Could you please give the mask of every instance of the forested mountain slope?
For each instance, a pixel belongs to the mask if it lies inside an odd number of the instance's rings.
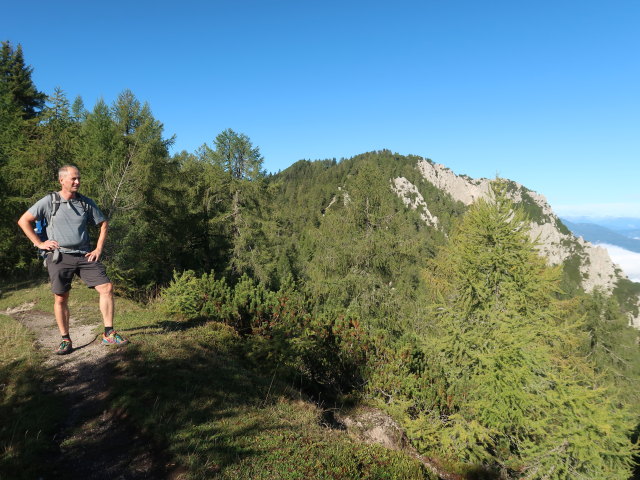
[[[300,215],[293,230],[302,231],[307,227],[306,221],[317,222],[319,217],[329,208],[335,207],[336,202],[349,201],[349,185],[353,177],[363,170],[369,169],[369,179],[365,180],[368,190],[379,189],[378,196],[397,195],[408,211],[414,212],[411,222],[417,223],[423,248],[433,250],[449,232],[452,224],[468,206],[479,199],[488,197],[490,179],[475,179],[456,174],[444,166],[419,157],[398,155],[388,151],[380,151],[361,155],[337,164],[335,161],[299,162],[275,177],[275,184],[282,184],[277,202],[293,215]],[[596,287],[615,294],[626,308],[632,324],[639,328],[638,298],[639,288],[627,280],[621,270],[611,261],[606,250],[574,236],[555,214],[543,196],[515,182],[509,182],[509,197],[527,213],[527,222],[532,240],[550,265],[563,265],[563,288],[569,295],[581,291],[592,292]],[[396,214],[405,215],[397,203]]]
[[[604,385],[589,375],[614,375],[614,389],[622,388],[624,399],[613,401],[636,410],[630,397],[637,387],[638,363],[637,335],[626,326],[638,298],[633,284],[621,276],[604,251],[573,237],[547,205],[543,197],[509,180],[498,181],[498,193],[488,179],[475,180],[455,174],[423,158],[393,154],[391,151],[372,152],[341,161],[300,162],[270,179],[272,221],[283,229],[277,243],[290,253],[288,269],[311,300],[308,306],[315,316],[344,315],[353,325],[357,323],[374,339],[361,380],[351,377],[347,383],[336,382],[340,389],[365,381],[367,394],[384,402],[401,419],[421,452],[439,452],[438,455],[463,463],[489,462],[507,478],[627,478],[622,470],[615,473],[609,467],[577,466],[597,448],[595,438],[603,432],[596,417],[602,414],[613,422],[613,404],[590,419],[578,413],[578,424],[592,425],[584,431],[602,432],[589,440],[568,437],[565,429],[577,419],[566,417],[558,431],[551,425],[563,415],[563,397],[586,406],[601,401],[592,396],[596,384]],[[577,448],[583,441],[585,450],[560,453],[564,442]],[[612,360],[624,351],[636,359]],[[554,387],[547,391],[545,376],[552,375]],[[615,297],[623,299],[628,311],[623,314]],[[581,355],[597,361],[582,365]],[[555,469],[570,457],[564,471]],[[618,450],[625,442],[603,448]],[[633,384],[616,383],[624,377]]]

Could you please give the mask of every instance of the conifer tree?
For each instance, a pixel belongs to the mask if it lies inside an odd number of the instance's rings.
[[[73,119],[78,122],[86,120],[87,116],[89,112],[85,108],[84,102],[81,96],[77,96],[74,100],[71,108],[72,114]]]
[[[628,318],[622,311],[615,297],[607,294],[600,289],[596,289],[592,292],[580,298],[577,311],[583,318],[582,330],[588,334],[586,348],[587,356],[594,365],[602,381],[611,386],[612,391],[622,404],[633,407],[633,414],[640,420],[640,407],[637,403],[637,393],[640,389],[640,334],[637,330],[628,325]]]
[[[594,368],[579,355],[583,339],[578,329],[564,318],[556,298],[560,271],[547,267],[529,239],[522,213],[507,199],[505,182],[494,182],[494,198],[490,201],[481,200],[471,208],[450,240],[434,262],[440,301],[434,309],[435,336],[422,340],[429,365],[424,374],[429,378],[415,380],[437,391],[437,396],[422,404],[410,424],[415,437],[422,448],[460,462],[489,465],[500,471],[504,478],[553,479],[627,479],[630,474],[633,448],[627,434],[634,425],[597,383]],[[413,392],[414,400],[430,394]]]
[[[12,161],[17,152],[23,149],[26,142],[25,134],[26,128],[20,109],[16,106],[4,83],[0,82],[0,277],[7,278],[16,273],[16,264],[23,263],[18,259],[28,253],[20,247],[15,226],[16,213],[23,206],[15,196],[15,176]]]
[[[172,218],[171,212],[175,203],[167,190],[167,183],[175,174],[176,170],[167,152],[174,138],[163,139],[163,125],[153,117],[149,105],[140,103],[131,91],[125,90],[118,97],[109,111],[110,121],[102,101],[98,103],[89,117],[83,133],[97,149],[88,159],[94,172],[102,172],[102,181],[97,192],[99,203],[110,219],[111,239],[107,244],[107,254],[111,258],[110,266],[119,275],[121,285],[127,284],[131,287],[146,285],[150,287],[155,283],[170,278],[172,260],[178,243],[171,237],[177,232],[162,223]]]
[[[263,175],[262,168],[263,159],[258,147],[254,147],[247,134],[237,133],[231,129],[226,129],[217,136],[215,140],[215,150],[212,157],[235,179],[240,180],[242,179],[253,180]]]
[[[76,154],[79,146],[80,128],[79,122],[72,116],[70,104],[61,88],[56,87],[53,95],[48,98],[48,105],[44,108],[40,117],[40,125],[38,129],[38,138],[32,144],[32,155],[38,159],[38,164],[42,167],[44,175],[39,176],[57,184],[57,175],[58,169],[61,165],[75,163]]]
[[[261,168],[263,160],[258,147],[254,146],[246,134],[239,134],[231,129],[227,129],[216,136],[213,149],[206,144],[202,145],[197,153],[200,159],[213,167],[221,176],[220,186],[226,190],[225,199],[225,212],[220,212],[211,220],[226,230],[228,241],[228,274],[236,280],[246,273],[268,284],[272,280],[273,262],[268,251],[269,244],[267,231],[272,228],[273,223],[269,218],[269,213],[260,209],[268,193],[264,179],[264,173]]]
[[[15,50],[8,41],[3,41],[0,51],[0,82],[4,84],[5,90],[9,95],[10,101],[19,108],[24,119],[31,119],[36,117],[45,104],[46,96],[45,94],[37,90],[31,78],[33,69],[25,64],[22,47],[19,43]]]
[[[205,159],[201,148],[196,155],[184,151],[174,156],[174,160],[179,164],[179,173],[173,186],[176,190],[175,197],[179,203],[181,225],[179,229],[184,235],[185,259],[181,262],[185,267],[201,272],[214,271],[221,276],[225,271],[229,257],[230,246],[227,227],[228,211],[228,179],[220,166],[209,162]]]
[[[15,226],[15,222],[30,201],[49,187],[38,178],[40,171],[38,161],[32,153],[31,144],[34,139],[38,139],[38,117],[40,110],[44,105],[45,95],[37,90],[31,79],[32,68],[25,65],[22,49],[20,44],[15,50],[9,42],[2,42],[0,53],[0,278],[10,278],[28,271],[36,262],[28,243],[24,242]],[[44,171],[42,178],[49,178]]]
[[[110,109],[103,99],[99,99],[95,104],[90,112],[84,112],[84,107],[76,105],[78,114],[82,118],[80,130],[80,140],[77,151],[77,164],[82,173],[84,186],[82,187],[85,194],[96,200],[105,210],[110,207],[113,199],[105,187],[105,177],[115,164],[119,165],[124,150],[122,136],[118,134],[116,123],[112,117]]]

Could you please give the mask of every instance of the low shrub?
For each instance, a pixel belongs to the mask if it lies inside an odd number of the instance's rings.
[[[231,288],[223,279],[217,281],[211,273],[198,277],[191,271],[174,274],[174,279],[162,294],[163,309],[177,319],[190,320],[198,318],[222,322],[232,327],[246,339],[250,347],[251,357],[257,364],[278,365],[284,375],[288,371],[291,377],[296,378],[299,386],[315,397],[332,398],[360,387],[364,382],[364,373],[372,347],[372,343],[367,332],[358,318],[343,312],[325,312],[316,315],[308,312],[306,296],[298,291],[292,281],[285,281],[277,293],[245,275]]]
[[[207,274],[197,277],[193,271],[189,270],[180,273],[174,272],[173,281],[162,291],[162,305],[165,312],[180,320],[190,320],[205,317],[228,323],[231,317],[231,307],[232,291],[224,279],[216,280],[213,273]]]

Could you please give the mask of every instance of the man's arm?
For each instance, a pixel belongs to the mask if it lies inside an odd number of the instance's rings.
[[[33,223],[38,219],[28,211],[26,211],[20,218],[17,223],[23,231],[27,237],[34,245],[36,247],[43,250],[53,250],[59,247],[58,241],[50,240],[44,241],[43,243],[33,229]]]
[[[96,247],[93,251],[86,254],[85,257],[88,257],[88,262],[97,261],[100,259],[107,236],[108,228],[108,222],[105,220],[99,224],[100,230],[99,236],[96,245]]]

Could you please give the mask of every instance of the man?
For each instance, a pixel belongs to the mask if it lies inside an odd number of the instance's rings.
[[[100,259],[107,236],[108,223],[105,217],[92,200],[79,194],[80,174],[76,166],[66,165],[59,169],[60,192],[43,197],[24,213],[19,220],[18,224],[32,243],[39,249],[46,251],[46,263],[55,300],[54,307],[55,317],[62,339],[56,354],[69,354],[73,350],[69,330],[69,320],[70,316],[68,301],[73,276],[78,275],[88,287],[93,288],[99,293],[99,304],[105,329],[102,339],[104,345],[121,345],[129,342],[113,329],[114,305],[113,286]],[[46,231],[48,240],[42,241],[33,229],[33,222],[45,219],[47,220]],[[99,225],[100,232],[95,249],[91,249],[88,231],[88,224]]]

